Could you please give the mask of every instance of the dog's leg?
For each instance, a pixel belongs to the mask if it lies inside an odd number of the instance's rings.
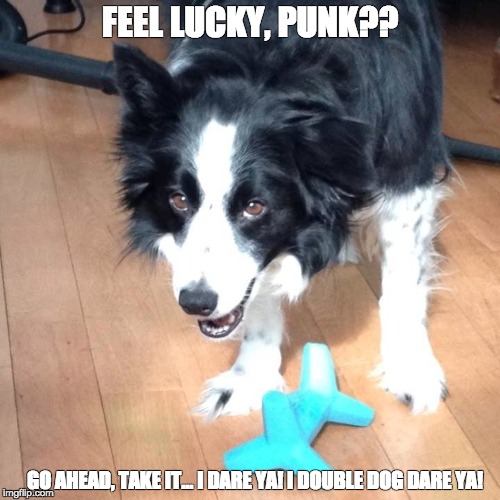
[[[433,273],[433,248],[432,239],[436,230],[435,213],[437,202],[437,189],[432,187],[420,188],[406,195],[392,195],[383,202],[380,214],[380,239],[382,254],[382,295],[380,301],[380,307],[382,334],[381,345],[382,364],[381,369],[382,378],[381,385],[402,400],[410,404],[414,412],[435,411],[440,401],[447,394],[444,375],[442,370],[432,351],[427,332],[427,310],[429,289],[429,282]]]
[[[194,410],[210,419],[226,414],[231,415],[240,415],[261,407],[262,397],[267,391],[275,389],[281,390],[284,385],[283,379],[279,372],[281,361],[280,347],[283,331],[283,318],[281,310],[279,297],[270,293],[263,293],[258,295],[247,307],[245,315],[244,336],[237,359],[231,369],[208,381],[200,405]]]

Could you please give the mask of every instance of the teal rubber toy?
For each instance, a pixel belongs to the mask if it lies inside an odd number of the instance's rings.
[[[333,362],[327,345],[315,343],[309,343],[304,346],[299,389],[289,395],[276,391],[271,391],[265,394],[262,407],[264,430],[264,434],[225,453],[224,463],[227,470],[263,470],[280,469],[297,471],[302,470],[333,470],[310,445],[325,423],[343,424],[362,427],[367,426],[373,421],[374,411],[363,403],[338,391]]]

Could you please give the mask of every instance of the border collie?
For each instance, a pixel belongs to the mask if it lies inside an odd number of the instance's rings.
[[[449,172],[449,163],[441,129],[442,85],[439,30],[433,1],[369,1],[378,8],[389,3],[399,8],[399,25],[388,37],[303,39],[291,30],[289,38],[272,37],[269,41],[253,38],[186,39],[174,44],[166,67],[154,62],[136,48],[118,44],[115,49],[116,78],[124,106],[117,146],[125,164],[121,180],[123,203],[130,215],[130,248],[165,259],[171,264],[174,294],[182,310],[196,317],[202,335],[215,340],[241,335],[240,352],[232,368],[209,381],[198,410],[211,418],[223,414],[242,414],[259,407],[264,392],[284,386],[280,371],[283,324],[280,302],[284,297],[296,300],[306,288],[311,277],[325,267],[356,259],[360,244],[354,232],[363,227],[378,238],[382,266],[381,327],[381,385],[412,406],[415,412],[434,411],[446,393],[445,376],[433,353],[426,328],[427,302],[435,262],[432,241],[437,226],[435,213],[440,191],[440,174]],[[278,0],[268,0],[261,28],[276,31]],[[231,0],[231,5],[253,4],[251,0]],[[300,5],[319,4],[313,0],[303,0]],[[334,0],[327,5],[346,3]]]

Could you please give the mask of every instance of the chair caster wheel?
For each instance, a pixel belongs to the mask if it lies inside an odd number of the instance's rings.
[[[46,3],[44,7],[44,12],[52,14],[62,14],[72,12],[76,10],[76,8],[72,0],[46,0]]]

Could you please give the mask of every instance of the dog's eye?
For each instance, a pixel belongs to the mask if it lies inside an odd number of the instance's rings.
[[[245,207],[243,215],[248,218],[253,218],[258,217],[264,213],[266,207],[263,203],[259,201],[254,200],[250,202],[249,202],[247,206]]]
[[[184,194],[180,193],[174,193],[170,196],[169,200],[170,204],[174,210],[181,212],[183,212],[187,211],[189,207],[189,203],[186,196]]]

